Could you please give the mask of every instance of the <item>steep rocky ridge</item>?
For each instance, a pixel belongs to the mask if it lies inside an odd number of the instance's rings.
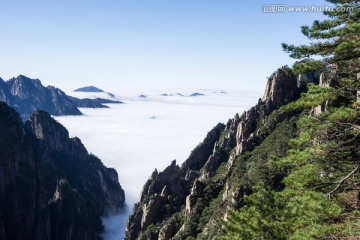
[[[28,121],[23,123],[18,113],[1,101],[0,104],[0,239],[4,240],[39,239],[80,239],[91,240],[100,239],[99,235],[103,230],[101,216],[111,211],[115,211],[123,207],[125,199],[124,193],[118,181],[117,173],[114,169],[106,168],[96,156],[89,154],[78,138],[70,138],[67,130],[44,111],[38,110],[33,113]]]
[[[69,96],[68,97],[77,107],[82,108],[110,108],[107,106],[103,104],[120,104],[124,102],[113,100],[99,98],[91,99],[87,98],[81,99],[75,97]]]
[[[236,114],[234,118],[229,120],[226,125],[219,124],[210,131],[203,142],[193,150],[188,159],[179,168],[175,161],[161,173],[155,170],[150,179],[146,182],[140,197],[140,202],[136,204],[127,224],[126,239],[130,240],[139,239],[211,239],[222,234],[221,219],[226,218],[226,209],[236,209],[242,206],[244,196],[251,193],[254,185],[261,180],[276,189],[282,188],[281,175],[275,174],[266,176],[254,174],[254,172],[262,172],[266,174],[271,171],[266,168],[266,160],[274,153],[281,154],[286,151],[287,142],[296,132],[295,120],[300,112],[283,112],[280,107],[299,98],[302,91],[306,89],[306,82],[319,83],[318,74],[310,73],[306,75],[296,76],[285,67],[274,72],[269,78],[264,95],[255,106],[240,115]]]
[[[66,94],[59,89],[51,86],[45,87],[41,84],[40,80],[36,79],[31,79],[21,75],[16,78],[13,78],[6,82],[0,79],[1,84],[0,86],[2,90],[5,94],[0,100],[6,102],[17,110],[21,115],[24,119],[30,116],[33,111],[37,109],[41,109],[46,111],[53,115],[81,115],[81,113],[73,103],[70,99],[67,98]]]
[[[77,107],[102,108],[108,107],[102,103],[121,103],[121,102],[102,99],[80,99],[68,96],[58,88],[51,86],[44,87],[38,79],[31,79],[22,75],[20,75],[5,82],[5,81],[0,78],[0,100],[5,102],[14,108],[19,112],[24,120],[28,118],[34,110],[40,109],[46,111],[55,116],[62,115],[83,115]]]

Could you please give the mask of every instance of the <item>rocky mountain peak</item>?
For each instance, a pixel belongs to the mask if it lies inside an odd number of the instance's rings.
[[[29,87],[30,86],[34,86],[39,87],[43,86],[40,80],[38,79],[32,79],[28,77],[23,75],[20,75],[15,78],[10,79],[9,81],[10,83],[13,82],[12,84],[15,84]]]
[[[288,102],[292,101],[298,97],[300,93],[298,85],[297,76],[290,71],[289,71],[284,67],[275,71],[268,79],[264,95],[263,94],[262,101],[265,102],[270,102],[271,105],[276,108],[281,106]]]
[[[31,115],[34,110],[40,109],[46,111],[55,116],[64,115],[83,115],[77,107],[94,108],[107,108],[109,107],[103,104],[114,103],[121,103],[123,102],[99,98],[95,99],[80,99],[68,96],[58,88],[51,86],[44,87],[39,79],[32,79],[22,75],[11,79],[5,82],[0,78],[0,100],[5,102],[16,109],[21,115],[24,121]]]
[[[10,86],[10,90],[12,95],[15,95],[23,99],[26,99],[30,97],[30,93],[32,92],[36,92],[38,94],[43,92],[41,88],[43,87],[39,79],[31,79],[25,76],[21,75],[18,76],[18,77],[10,79],[8,82],[8,86]]]

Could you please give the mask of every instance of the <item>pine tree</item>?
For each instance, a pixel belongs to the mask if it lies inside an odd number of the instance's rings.
[[[328,67],[332,69],[337,74],[333,78],[337,80],[336,86],[344,92],[344,88],[348,91],[355,93],[355,90],[359,90],[359,82],[360,66],[360,9],[359,0],[326,0],[330,3],[335,4],[335,8],[324,12],[328,19],[321,21],[315,20],[311,26],[302,26],[301,30],[304,35],[312,41],[309,45],[304,45],[296,46],[282,43],[283,50],[289,53],[292,58],[299,59],[308,59],[313,56],[321,56]],[[301,63],[302,68],[308,69],[312,67],[318,67],[319,61],[312,60],[310,61],[305,61]]]
[[[309,45],[301,45],[299,46],[289,45],[285,43],[282,44],[284,50],[290,53],[291,57],[298,59],[308,58],[314,55],[319,55],[326,58],[327,63],[355,64],[360,57],[360,8],[358,0],[326,0],[329,2],[336,4],[336,9],[329,11],[325,11],[324,14],[330,18],[323,21],[316,20],[311,26],[302,26],[301,29],[303,34],[311,40],[316,40]],[[354,65],[357,69],[360,67]]]
[[[360,114],[359,103],[354,103],[356,89],[360,93],[359,89],[360,73],[360,9],[358,0],[326,0],[336,6],[336,10],[323,12],[329,19],[322,21],[316,21],[310,26],[305,26],[301,28],[303,34],[311,40],[312,44],[296,46],[283,43],[283,49],[296,59],[301,59],[293,67],[293,71],[299,73],[316,70],[326,71],[334,84],[329,88],[313,85],[308,85],[308,91],[297,101],[289,104],[281,109],[285,111],[303,110],[303,114],[296,124],[299,130],[298,137],[290,141],[291,146],[285,157],[274,156],[270,163],[271,168],[287,171],[287,176],[282,180],[286,187],[281,191],[260,185],[253,194],[247,197],[245,206],[237,211],[229,211],[228,218],[224,223],[226,234],[222,239],[356,239],[360,237],[360,193]],[[324,102],[328,102],[328,108],[319,115],[311,115],[309,110]],[[321,60],[310,59],[314,56],[321,56]]]

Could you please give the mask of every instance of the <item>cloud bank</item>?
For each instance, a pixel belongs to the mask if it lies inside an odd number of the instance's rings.
[[[225,122],[237,113],[241,113],[246,110],[256,102],[259,94],[231,93],[225,94],[218,91],[203,91],[206,96],[192,97],[186,97],[173,94],[181,91],[171,92],[173,96],[164,97],[160,95],[166,92],[144,92],[126,96],[119,94],[121,100],[127,104],[111,104],[109,109],[81,109],[85,116],[68,116],[55,118],[69,130],[71,136],[78,136],[82,141],[88,150],[100,158],[106,166],[115,168],[119,175],[119,180],[126,194],[127,209],[121,214],[104,218],[106,229],[104,237],[107,240],[123,239],[126,222],[134,204],[138,199],[142,187],[155,168],[161,171],[175,159],[179,165],[187,158],[193,148],[203,140],[207,133],[219,122]],[[138,98],[142,94],[146,95],[146,98]],[[192,93],[188,90],[186,94]],[[197,90],[191,92],[201,92]]]

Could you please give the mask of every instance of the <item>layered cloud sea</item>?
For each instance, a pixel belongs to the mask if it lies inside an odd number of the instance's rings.
[[[156,167],[160,172],[175,159],[179,165],[188,157],[190,153],[205,137],[207,133],[219,122],[225,123],[237,113],[241,114],[257,102],[260,95],[259,92],[237,92],[218,90],[196,90],[144,91],[134,89],[125,93],[112,92],[118,100],[122,100],[125,104],[109,104],[107,109],[80,109],[84,116],[64,116],[55,118],[69,130],[70,136],[76,136],[80,138],[88,151],[99,157],[106,166],[115,168],[119,175],[119,181],[125,191],[127,205],[125,210],[114,216],[103,217],[106,231],[104,236],[105,240],[123,239],[127,219],[132,210],[133,205],[138,199],[143,185]],[[86,97],[93,98],[99,97],[106,98],[111,98],[107,93],[75,93],[68,90],[67,94],[82,98]]]

